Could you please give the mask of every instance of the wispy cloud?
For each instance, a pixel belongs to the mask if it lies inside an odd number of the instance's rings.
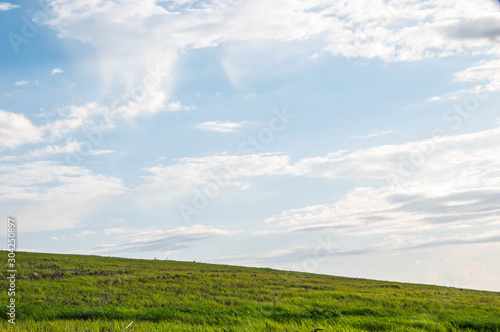
[[[42,158],[51,156],[59,154],[67,154],[80,151],[82,144],[81,142],[73,141],[69,141],[64,145],[47,145],[42,148],[30,151],[26,154],[18,155],[9,155],[0,157],[0,161],[22,161],[37,158]],[[92,150],[87,153],[91,156],[96,156],[100,155],[116,153],[116,151],[112,150]]]
[[[44,129],[50,134],[52,138],[59,138],[84,126],[91,128],[108,129],[114,127],[114,120],[116,116],[116,110],[113,110],[108,107],[93,102],[80,106],[71,105],[59,111],[60,117],[56,120],[48,123],[44,125]]]
[[[16,81],[14,84],[15,86],[20,87],[25,86],[29,84],[39,85],[39,84],[38,80],[31,81],[23,80],[21,81]]]
[[[185,195],[192,194],[195,187],[216,181],[221,182],[221,186],[243,190],[248,188],[249,184],[238,179],[241,178],[269,175],[290,174],[289,157],[276,154],[252,154],[250,155],[218,155],[196,158],[184,158],[177,160],[176,164],[169,166],[157,166],[146,169],[149,174],[145,179],[145,183],[139,188],[137,198],[141,205],[152,206],[171,204]]]
[[[475,87],[475,89],[480,89],[476,92],[485,92],[479,90],[500,91],[500,60],[492,60],[490,61],[483,61],[478,64],[477,65],[464,70],[454,75],[456,80],[463,82],[475,82],[482,81],[482,86]],[[489,82],[489,85],[484,83]]]
[[[478,244],[485,243],[500,243],[500,231],[492,231],[479,234],[472,234],[468,233],[464,234],[459,234],[454,236],[441,238],[434,238],[427,240],[420,241],[420,243],[402,249],[410,250],[434,247],[453,245]]]
[[[88,238],[96,235],[97,233],[93,231],[83,231],[75,235],[76,237],[83,238]]]
[[[116,227],[118,228],[113,228],[105,229],[103,232],[104,235],[111,235],[122,234],[126,233],[127,229],[126,227]]]
[[[69,153],[74,152],[79,150],[82,144],[82,143],[74,141],[69,141],[64,145],[46,145],[45,147],[31,151],[29,153],[22,155],[16,155],[0,157],[0,161],[16,161],[27,160],[35,158],[45,157],[58,154]]]
[[[244,96],[243,95],[243,99],[250,99],[256,96],[256,95],[255,93],[251,93],[249,94],[248,94]]]
[[[19,87],[24,86],[30,83],[29,81],[16,81],[14,84]]]
[[[189,227],[184,227],[168,230],[159,230],[138,232],[125,237],[129,241],[118,244],[112,244],[100,246],[92,249],[92,252],[129,251],[153,251],[157,250],[166,251],[185,249],[189,247],[191,242],[199,241],[211,238],[228,236],[236,234],[236,231],[229,231],[208,226],[202,225],[194,225]]]
[[[0,2],[0,11],[6,11],[21,7],[22,6],[12,4],[10,3],[6,3],[2,2],[1,4]]]
[[[280,249],[272,251],[268,253],[257,255],[248,255],[224,257],[218,258],[217,261],[228,263],[233,263],[253,265],[268,264],[280,264],[299,263],[304,260],[308,260],[312,257],[318,257],[318,247],[312,246],[296,246],[288,249]],[[353,256],[369,254],[375,251],[373,248],[351,248],[347,249],[333,248],[322,248],[320,249],[325,252],[320,253],[325,257]]]
[[[64,166],[54,162],[46,161],[39,161],[23,164],[0,164],[0,197],[0,208],[8,210],[17,217],[25,221],[23,229],[28,232],[32,231],[64,229],[75,227],[90,213],[96,209],[108,199],[124,193],[125,189],[120,179],[114,177],[95,174],[91,171],[83,167],[71,166]],[[45,222],[50,219],[50,223]]]
[[[111,154],[116,153],[116,151],[112,150],[93,150],[89,152],[89,155],[96,156],[100,155]]]
[[[187,111],[196,109],[196,107],[194,106],[189,106],[183,105],[181,101],[179,100],[174,100],[168,104],[167,109],[169,111]]]
[[[391,130],[386,130],[384,131],[375,131],[369,134],[365,135],[359,135],[350,137],[350,139],[363,139],[370,138],[387,134],[393,133],[395,131]]]
[[[60,68],[57,68],[53,69],[51,73],[52,75],[59,74],[64,72],[64,70]]]
[[[240,128],[247,122],[240,122],[220,121],[213,121],[209,122],[205,122],[199,123],[194,126],[197,129],[210,132],[228,133],[232,133],[236,131],[236,129]]]

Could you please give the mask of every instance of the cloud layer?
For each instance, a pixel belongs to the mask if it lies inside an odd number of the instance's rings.
[[[188,227],[184,227],[168,230],[143,231],[136,234],[124,237],[127,241],[119,244],[107,245],[101,246],[93,249],[92,252],[102,253],[126,251],[175,251],[185,249],[191,246],[191,242],[196,242],[212,238],[234,235],[236,232],[216,228],[202,225],[195,225]]]
[[[0,167],[0,194],[2,198],[0,205],[23,221],[23,232],[71,228],[76,227],[83,219],[98,210],[101,205],[111,198],[124,193],[125,189],[120,179],[94,174],[90,171],[82,167],[63,166],[54,162],[39,161],[26,163],[22,165],[5,164]]]

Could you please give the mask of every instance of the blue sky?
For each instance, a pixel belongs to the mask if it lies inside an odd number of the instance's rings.
[[[0,152],[0,204],[5,218],[15,216],[19,223],[19,249],[46,252],[74,253],[197,261],[287,269],[347,276],[493,290],[500,291],[500,208],[500,113],[498,108],[500,85],[500,7],[496,1],[395,0],[391,1],[265,0],[161,1],[106,0],[78,1],[53,0],[28,3],[0,2]]]

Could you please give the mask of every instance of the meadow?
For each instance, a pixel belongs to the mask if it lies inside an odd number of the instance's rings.
[[[129,326],[128,331],[295,331],[302,332],[329,331],[500,331],[500,293],[424,285],[359,279],[257,268],[157,260],[141,260],[107,257],[17,252],[16,258],[18,271],[16,285],[16,325],[9,324],[7,320],[8,288],[7,271],[1,283],[3,291],[0,296],[2,315],[0,329],[4,331],[123,331]],[[7,253],[3,252],[6,261]]]

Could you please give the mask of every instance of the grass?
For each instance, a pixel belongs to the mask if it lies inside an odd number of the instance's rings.
[[[500,331],[500,293],[422,285],[387,282],[253,268],[169,261],[138,260],[89,256],[45,254],[17,252],[18,279],[16,286],[16,327],[7,322],[7,306],[2,304],[0,330],[31,331],[122,331],[133,321],[141,317],[130,331],[291,331],[308,332],[317,329],[328,331]],[[1,292],[0,303],[8,304],[7,292]],[[2,278],[2,289],[8,289],[7,279]]]

